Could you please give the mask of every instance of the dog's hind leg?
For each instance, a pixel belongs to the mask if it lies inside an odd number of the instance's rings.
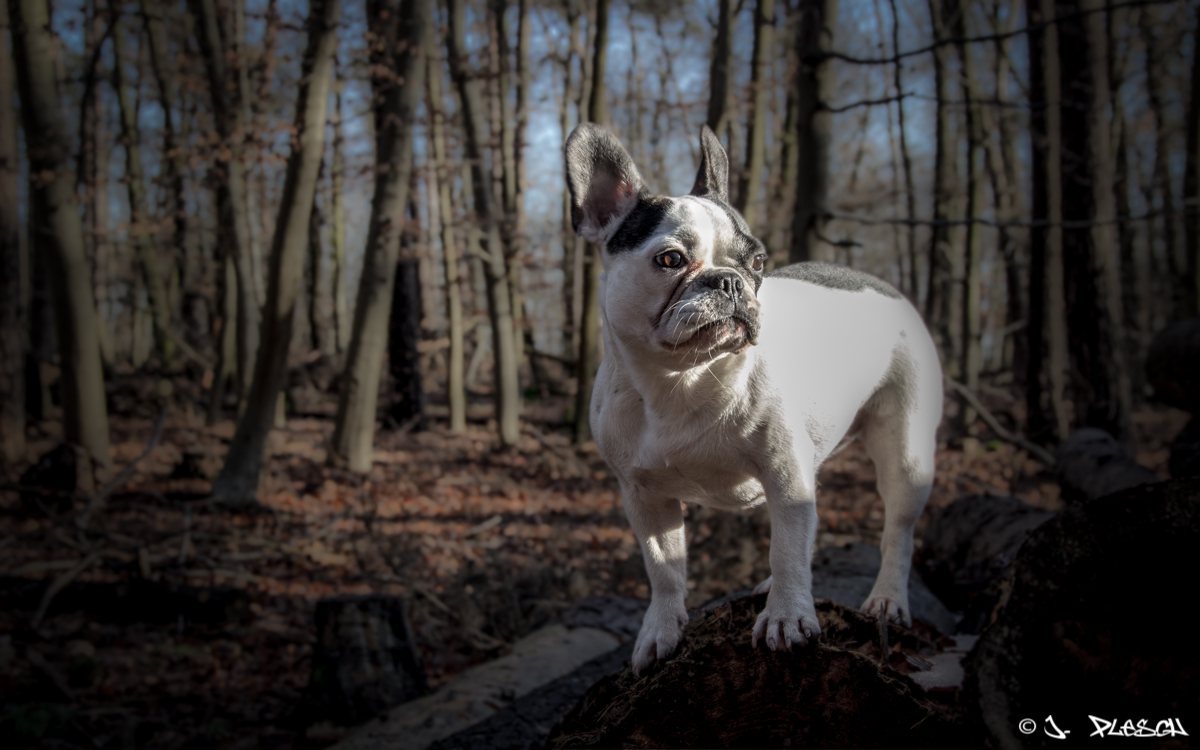
[[[871,593],[862,606],[864,612],[911,625],[911,613],[908,600],[908,581],[914,548],[914,527],[930,494],[935,468],[936,431],[941,415],[941,371],[923,373],[926,383],[913,382],[914,368],[909,368],[908,377],[889,382],[868,403],[862,434],[864,445],[876,468],[878,490],[884,503],[885,519],[881,542],[882,564]]]

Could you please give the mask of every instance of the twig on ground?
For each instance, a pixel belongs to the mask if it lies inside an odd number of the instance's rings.
[[[25,658],[36,671],[42,674],[67,701],[73,703],[77,701],[77,696],[62,673],[52,665],[36,650],[29,648],[25,653]]]
[[[151,440],[141,454],[137,457],[99,491],[90,501],[76,521],[77,528],[81,531],[85,529],[95,513],[102,509],[108,498],[114,491],[122,486],[132,475],[139,463],[149,455],[160,441],[167,411],[164,407],[157,420]]]
[[[53,600],[63,589],[95,562],[101,558],[104,552],[103,550],[97,550],[88,555],[77,565],[54,580],[44,594],[37,610],[31,620],[31,628],[37,628]]]
[[[1054,456],[1040,446],[1018,435],[1013,434],[1003,427],[992,413],[984,407],[975,395],[964,385],[955,381],[949,377],[945,377],[945,381],[968,405],[974,409],[993,432],[1001,439],[1024,449],[1032,454],[1049,467],[1053,468],[1057,464]]]

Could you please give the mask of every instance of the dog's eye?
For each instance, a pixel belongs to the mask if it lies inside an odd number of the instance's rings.
[[[766,258],[766,255],[759,254],[754,257],[751,264],[751,269],[755,271],[760,271],[763,269]]]
[[[671,250],[660,254],[655,259],[660,266],[667,268],[679,268],[685,261],[683,254],[675,250]]]

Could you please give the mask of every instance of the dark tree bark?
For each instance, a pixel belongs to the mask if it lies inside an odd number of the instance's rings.
[[[774,50],[775,0],[757,0],[755,14],[755,31],[751,79],[751,90],[753,100],[747,137],[747,149],[745,165],[740,177],[736,197],[736,206],[752,229],[756,228],[759,197],[765,163],[769,71]]]
[[[393,396],[390,408],[391,418],[398,426],[420,430],[423,426],[424,395],[421,382],[419,345],[422,295],[417,258],[411,255],[413,242],[410,238],[401,245],[405,256],[399,260],[395,276],[391,313],[389,320],[388,361],[393,384]]]
[[[1188,206],[1186,218],[1187,258],[1187,270],[1191,280],[1190,288],[1191,312],[1200,315],[1200,45],[1194,43],[1191,75],[1190,98],[1187,119],[1187,156],[1184,186],[1184,194]]]
[[[328,100],[340,12],[340,0],[312,0],[308,20],[308,40],[302,63],[302,82],[297,101],[294,137],[272,243],[266,305],[264,309],[262,334],[252,386],[222,469],[213,484],[213,498],[231,504],[255,503],[268,433],[275,421],[278,397],[283,384],[297,298],[303,275],[303,260],[309,236],[309,221],[323,152]]]
[[[17,111],[13,103],[14,86],[13,59],[11,54],[7,5],[0,4],[0,461],[11,466],[25,458],[25,350],[24,339],[27,323],[24,291],[22,287],[23,270],[28,262],[20,237],[18,190],[19,177]]]
[[[730,77],[732,73],[732,49],[736,20],[735,5],[733,0],[718,0],[717,28],[711,57],[709,81],[709,96],[706,123],[717,134],[722,133],[726,123],[731,95],[730,88]]]
[[[794,82],[797,112],[793,123],[798,162],[791,246],[788,257],[791,262],[814,260],[832,260],[831,246],[823,240],[828,197],[831,114],[823,105],[831,98],[834,79],[832,62],[824,55],[833,48],[838,12],[838,0],[799,0],[796,12],[799,16],[796,38],[799,60],[798,76]]]
[[[30,174],[37,176],[30,190],[30,217],[32,232],[38,239],[38,251],[45,259],[53,304],[58,349],[61,360],[61,390],[63,409],[63,433],[65,441],[82,446],[91,460],[107,471],[111,466],[106,402],[97,331],[96,308],[85,255],[82,225],[66,141],[67,131],[60,115],[58,80],[54,72],[49,13],[46,0],[8,0],[13,47],[13,58],[19,92]]]

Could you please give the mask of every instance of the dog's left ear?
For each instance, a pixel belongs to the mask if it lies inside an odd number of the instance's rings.
[[[572,204],[572,222],[576,232],[589,241],[596,243],[607,241],[634,207],[644,189],[644,184],[632,160],[615,136],[605,129],[592,123],[583,123],[576,127],[568,139],[565,147],[566,169]]]
[[[705,123],[702,127],[700,140],[702,155],[696,180],[690,194],[694,196],[710,198],[728,202],[729,165],[727,155],[715,133]]]

